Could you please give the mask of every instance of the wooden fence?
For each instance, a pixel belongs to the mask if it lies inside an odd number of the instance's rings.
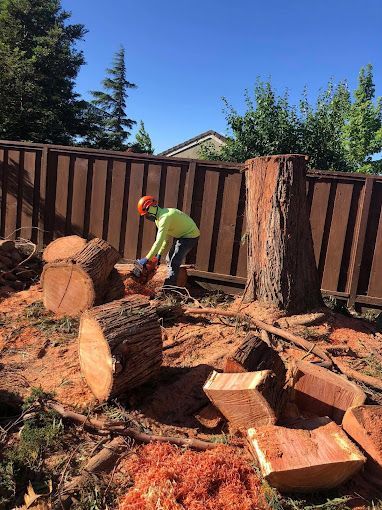
[[[27,237],[40,245],[46,244],[55,237],[75,233],[86,237],[97,236],[105,238],[120,251],[124,258],[133,259],[146,253],[155,238],[155,226],[139,217],[136,210],[137,199],[144,194],[154,194],[166,206],[180,208],[192,216],[200,227],[201,237],[197,248],[190,256],[190,262],[197,264],[193,275],[200,279],[239,288],[244,285],[246,274],[246,245],[241,242],[245,235],[245,191],[243,165],[159,157],[107,151],[100,151],[69,147],[0,141],[0,237]],[[345,299],[352,305],[382,306],[381,256],[382,252],[382,177],[315,171],[308,174],[307,192],[316,259],[324,293]]]

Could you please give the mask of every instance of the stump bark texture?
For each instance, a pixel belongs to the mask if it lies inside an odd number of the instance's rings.
[[[110,300],[123,297],[124,293],[123,284],[117,271],[113,270],[115,263],[120,259],[120,254],[104,240],[96,238],[88,242],[84,248],[73,257],[63,261],[58,261],[46,264],[42,276],[43,297],[44,305],[47,309],[59,314],[72,316],[76,315],[93,306]]]
[[[257,300],[272,304],[290,313],[300,313],[322,306],[319,280],[314,256],[313,245],[306,198],[306,166],[305,155],[281,155],[278,156],[259,157],[246,162],[247,214],[247,228],[249,239],[248,264],[247,301]]]
[[[120,300],[96,307],[84,313],[81,318],[79,333],[79,352],[81,372],[90,388],[99,401],[104,401],[113,396],[120,396],[132,389],[146,382],[158,374],[162,361],[162,338],[161,329],[155,309],[145,299],[135,297]]]

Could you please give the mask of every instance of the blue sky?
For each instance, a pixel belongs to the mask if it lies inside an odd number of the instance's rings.
[[[251,89],[258,75],[264,79],[271,77],[274,86],[280,93],[288,88],[292,102],[297,102],[306,84],[312,100],[332,76],[336,80],[347,79],[351,88],[355,87],[360,66],[373,63],[377,95],[382,95],[382,0],[230,0],[135,0],[62,0],[63,7],[72,12],[72,21],[83,23],[89,31],[81,45],[87,62],[80,72],[77,82],[79,92],[87,98],[89,90],[98,89],[115,52],[121,44],[125,46],[127,59],[128,79],[138,85],[138,89],[130,91],[127,112],[132,119],[144,121],[157,153],[209,129],[226,133],[226,125],[222,109],[221,97],[225,96],[240,112],[243,107],[243,93],[246,88]]]

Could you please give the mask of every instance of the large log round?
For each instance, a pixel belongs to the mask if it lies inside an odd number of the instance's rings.
[[[42,275],[43,299],[45,308],[56,313],[73,316],[78,314],[94,305],[100,304],[104,302],[105,295],[109,289],[111,280],[109,279],[115,264],[120,259],[120,254],[104,240],[96,238],[91,241],[74,257],[65,261],[46,264]],[[124,295],[122,289],[118,295],[114,294],[114,299]],[[119,275],[113,275],[113,281]],[[119,288],[123,289],[122,284]]]
[[[86,246],[87,242],[86,240],[76,235],[72,235],[59,238],[50,243],[45,249],[42,256],[44,262],[48,263],[58,261],[62,261],[73,257],[76,255]]]
[[[79,333],[79,355],[82,375],[93,393],[99,401],[104,401],[113,396],[120,396],[132,389],[146,382],[158,374],[162,361],[162,338],[161,329],[155,309],[144,298],[131,297],[99,306],[85,312],[81,317]]]

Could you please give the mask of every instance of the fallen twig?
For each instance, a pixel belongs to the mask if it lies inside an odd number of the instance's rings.
[[[320,358],[323,361],[319,364],[326,368],[330,368],[333,364],[333,363],[329,356],[321,349],[316,346],[312,343],[287,331],[273,326],[245,314],[241,314],[237,312],[221,310],[222,309],[206,308],[187,308],[183,310],[185,314],[195,314],[200,315],[204,314],[209,315],[217,315],[229,317],[237,317],[251,323],[257,327],[287,340],[313,354]]]
[[[371,376],[366,375],[355,370],[351,368],[345,363],[341,361],[334,357],[333,362],[343,374],[359,382],[361,382],[371,387],[382,391],[382,380],[376,378]]]
[[[69,419],[77,424],[81,425],[86,429],[98,434],[104,435],[113,434],[128,437],[138,442],[146,443],[155,442],[165,442],[181,446],[187,446],[199,450],[206,450],[215,448],[217,444],[193,438],[184,438],[169,436],[154,435],[141,432],[127,426],[120,422],[107,421],[90,418],[65,408],[60,404],[50,400],[46,405],[55,411],[64,418]]]

